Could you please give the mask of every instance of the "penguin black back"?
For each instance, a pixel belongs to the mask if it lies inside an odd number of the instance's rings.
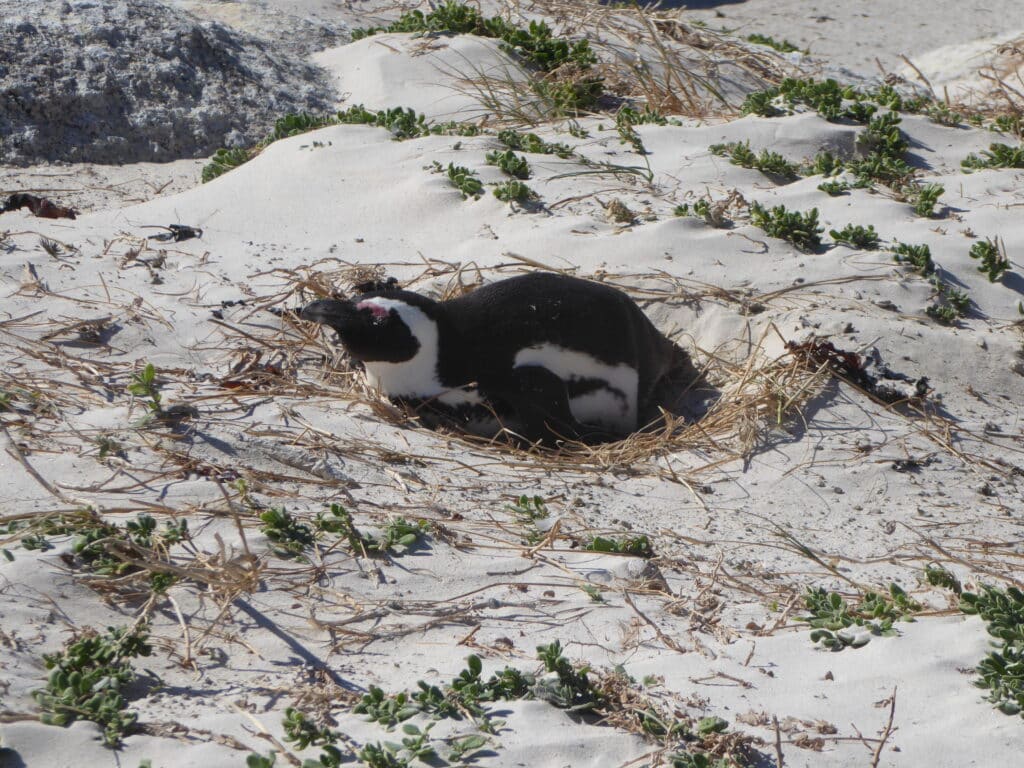
[[[441,304],[445,315],[458,334],[458,348],[454,350],[441,349],[442,369],[455,370],[468,359],[462,350],[474,350],[474,357],[470,364],[476,373],[500,373],[513,367],[516,356],[522,349],[546,345],[584,354],[607,366],[626,365],[636,370],[641,382],[652,382],[665,374],[665,353],[675,346],[661,334],[631,298],[618,289],[592,281],[554,273],[537,272],[488,284],[460,297]],[[446,353],[451,353],[451,360],[445,366]]]

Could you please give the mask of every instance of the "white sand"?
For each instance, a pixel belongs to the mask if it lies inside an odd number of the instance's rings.
[[[595,162],[651,167],[652,182],[630,173],[587,174],[580,161],[529,155],[545,210],[529,214],[493,198],[465,201],[430,164],[466,164],[488,184],[503,177],[483,160],[496,139],[436,136],[396,143],[380,128],[339,125],[275,143],[251,162],[204,186],[59,222],[5,213],[0,248],[0,387],[20,393],[3,419],[0,502],[4,518],[94,506],[121,523],[142,512],[188,518],[196,551],[173,550],[194,578],[176,583],[151,615],[155,654],[137,665],[153,675],[131,703],[144,727],[118,754],[103,748],[91,722],[60,730],[39,724],[31,694],[46,678],[40,654],[59,650],[73,628],[128,625],[141,604],[105,598],[65,565],[66,538],[49,551],[28,551],[0,537],[0,562],[0,765],[243,765],[249,750],[267,753],[287,706],[330,712],[355,743],[399,738],[350,713],[351,695],[374,684],[392,692],[450,680],[476,652],[489,672],[508,664],[535,671],[535,646],[560,639],[571,659],[663,680],[648,691],[654,700],[695,718],[719,715],[737,732],[758,736],[763,765],[776,763],[774,715],[786,767],[871,765],[896,690],[893,724],[877,766],[1012,766],[1024,749],[1022,720],[995,712],[970,680],[989,643],[982,622],[947,609],[946,594],[921,584],[925,564],[941,562],[972,588],[1019,572],[1024,502],[1024,342],[1017,305],[1024,295],[1024,171],[960,172],[959,161],[997,138],[982,129],[946,128],[910,115],[902,123],[927,179],[944,185],[945,218],[921,219],[904,203],[864,190],[829,199],[810,177],[782,186],[707,152],[713,142],[747,140],[796,160],[853,148],[855,128],[799,115],[713,125],[639,126],[647,157],[622,144],[609,118],[580,121],[589,139],[541,131]],[[267,310],[300,307],[299,280],[319,275],[343,291],[346,265],[376,265],[425,291],[526,270],[523,259],[660,292],[644,306],[659,326],[695,350],[696,357],[759,366],[783,353],[783,341],[826,335],[840,348],[878,354],[895,371],[929,378],[942,407],[927,420],[885,408],[846,384],[823,380],[798,416],[777,424],[763,412],[757,446],[746,459],[737,457],[738,437],[602,468],[502,452],[381,418],[321,365],[326,343]],[[872,223],[886,242],[927,243],[946,281],[969,290],[975,308],[955,329],[924,317],[931,287],[885,254],[837,246],[808,255],[742,221],[730,230],[671,215],[675,205],[707,193],[718,200],[735,188],[748,200],[804,210],[817,205],[825,229]],[[504,721],[479,766],[617,766],[654,764],[659,746],[621,728],[578,722],[544,702],[498,703]],[[378,531],[397,515],[443,525],[420,550],[392,560],[355,559],[340,545],[310,556],[318,567],[277,558],[233,482],[244,477],[255,501],[310,519],[332,502],[344,503],[362,530]],[[877,589],[896,581],[934,610],[859,649],[830,653],[812,645],[797,597],[806,584],[856,592],[845,580]],[[377,40],[318,56],[367,107],[403,106],[427,80],[417,107],[444,119],[464,108],[428,56],[384,55]],[[135,426],[146,410],[124,388],[145,361],[158,367],[165,404],[188,402],[201,411],[188,434]],[[641,560],[579,551],[578,541],[594,533],[650,535],[667,592],[644,587]],[[1000,237],[1013,263],[1002,283],[990,284],[967,253],[976,237]],[[553,517],[538,522],[543,541],[524,543],[529,529],[507,508],[519,494],[543,496]],[[489,43],[439,37],[430,44],[441,57],[447,43],[474,68],[502,66]],[[154,225],[201,226],[203,238],[137,250]],[[80,346],[68,325],[101,317],[116,325],[104,346]],[[255,367],[237,372],[246,352],[282,372],[261,392]],[[639,215],[630,227],[609,220],[604,207],[617,199]],[[96,437],[114,435],[126,454],[100,461]],[[74,248],[53,257],[38,245],[42,235]],[[473,731],[469,724],[444,720],[434,735]],[[22,389],[41,392],[53,411],[35,408]],[[921,460],[920,472],[895,472],[894,460]]]
[[[803,0],[747,0],[739,3],[690,3],[691,15],[715,28],[727,28],[742,36],[756,33],[788,40],[801,49],[809,49],[812,55],[832,61],[858,73],[875,76],[900,70],[904,65],[903,56],[914,60],[938,48],[996,36],[1024,26],[1024,18],[1017,3],[1012,0],[987,0],[980,2],[903,3],[898,0],[851,0],[841,5]]]

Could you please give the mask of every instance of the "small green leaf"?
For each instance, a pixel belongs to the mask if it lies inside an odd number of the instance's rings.
[[[473,734],[462,739],[458,742],[460,747],[466,751],[478,749],[487,744],[487,738],[478,734]]]
[[[698,721],[697,728],[699,734],[706,735],[713,733],[722,733],[728,728],[729,722],[719,717],[711,716],[702,719]]]

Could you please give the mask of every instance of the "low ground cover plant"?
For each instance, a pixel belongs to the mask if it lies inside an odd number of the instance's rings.
[[[482,182],[476,174],[468,168],[450,163],[445,171],[452,186],[459,190],[464,199],[472,198],[477,198],[482,194],[483,186]]]
[[[803,170],[810,175],[815,175],[832,176],[842,172],[845,166],[842,160],[826,150],[817,154],[812,162],[806,166]]]
[[[729,217],[745,212],[749,209],[749,204],[738,190],[733,189],[724,197],[716,200],[708,196],[698,198],[691,203],[685,203],[675,206],[674,211],[674,216],[693,216],[701,219],[710,226],[717,228],[726,228],[732,226],[733,220]]]
[[[746,98],[741,108],[742,114],[755,114],[765,117],[770,117],[793,113],[795,107],[802,104],[814,109],[827,119],[835,119],[855,116],[844,111],[843,101],[859,102],[858,95],[854,89],[841,87],[837,81],[829,79],[820,82],[809,79],[785,78],[779,86],[750,94]]]
[[[523,182],[516,180],[512,180],[495,185],[493,189],[494,196],[501,201],[510,203],[515,202],[522,204],[539,199],[539,195],[531,188]]]
[[[362,105],[355,105],[345,110],[338,112],[334,122],[342,124],[369,125],[388,129],[397,140],[405,139],[428,135],[432,132],[426,116],[409,108],[395,107],[383,110],[368,110]]]
[[[234,147],[218,149],[209,163],[203,167],[201,174],[201,182],[206,183],[242,165],[252,158],[256,152],[251,148]]]
[[[968,171],[993,168],[1024,168],[1024,144],[1014,147],[1001,143],[992,143],[988,150],[984,150],[979,154],[971,153],[961,163],[962,167]]]
[[[318,515],[315,525],[320,530],[336,534],[346,539],[350,549],[355,555],[370,556],[394,555],[406,553],[426,536],[430,526],[425,520],[410,521],[401,516],[392,520],[384,527],[380,536],[374,536],[362,532],[355,526],[351,513],[340,504],[334,503],[330,505],[330,516]]]
[[[985,273],[991,283],[998,282],[1009,268],[1010,263],[1000,240],[987,238],[983,241],[979,241],[972,245],[969,254],[970,258],[980,261],[978,271]]]
[[[329,125],[335,124],[335,118],[328,115],[315,115],[308,113],[291,113],[277,120],[273,129],[266,139],[270,141],[275,141],[308,132]]]
[[[710,212],[711,201],[707,198],[700,198],[693,203],[684,203],[675,207],[674,214],[679,217],[693,215],[699,218],[707,218]]]
[[[959,597],[963,591],[961,581],[951,572],[942,566],[933,564],[928,564],[925,569],[925,579],[930,585],[950,590]]]
[[[781,205],[768,209],[755,202],[750,205],[751,222],[765,231],[769,236],[784,239],[792,243],[801,250],[812,251],[820,247],[823,228],[819,226],[817,207],[806,212],[790,211]]]
[[[146,398],[146,404],[152,413],[158,413],[161,408],[161,397],[154,364],[148,363],[141,372],[133,373],[129,384],[127,388],[128,392],[138,397]]]
[[[651,558],[655,556],[649,538],[645,535],[626,537],[609,537],[595,536],[586,541],[583,548],[588,551],[622,554],[646,558]]]
[[[572,148],[563,143],[547,142],[534,133],[522,132],[512,129],[505,129],[497,132],[497,139],[510,149],[533,154],[551,154],[564,159],[571,157],[573,153]]]
[[[850,184],[844,181],[834,180],[829,180],[818,185],[818,189],[833,197],[841,195],[845,193],[851,188]]]
[[[878,248],[879,244],[879,236],[872,225],[864,226],[850,223],[841,230],[830,230],[830,236],[838,243],[844,243],[856,248],[871,250]]]
[[[352,37],[356,40],[381,32],[447,32],[455,34],[473,34],[483,37],[500,39],[505,49],[518,55],[543,71],[550,71],[569,63],[585,68],[590,67],[598,61],[586,39],[572,41],[566,38],[556,37],[544,21],[534,21],[524,28],[517,27],[500,17],[485,18],[476,8],[450,0],[427,13],[417,10],[406,13],[388,27],[360,28],[353,30]]]
[[[446,685],[438,686],[418,680],[416,691],[388,694],[373,685],[352,711],[390,730],[418,714],[427,714],[435,718],[461,719],[467,715],[489,731],[490,725],[486,705],[502,700],[532,698],[537,695],[537,686],[543,681],[545,696],[537,696],[566,709],[577,711],[594,707],[601,696],[592,686],[585,669],[577,670],[562,654],[561,645],[557,642],[537,647],[538,656],[548,673],[555,673],[550,680],[507,667],[485,679],[482,675],[482,662],[477,655],[468,656],[466,667]]]
[[[1024,712],[1024,592],[1015,587],[1000,588],[984,585],[978,593],[965,592],[961,594],[960,607],[964,613],[979,615],[986,623],[988,632],[994,639],[995,648],[979,663],[977,670],[979,677],[974,684],[981,689],[988,691],[987,699],[1005,714],[1019,714]]]
[[[867,592],[856,605],[848,603],[840,594],[819,588],[809,589],[804,596],[804,602],[809,614],[799,619],[812,627],[811,640],[832,651],[840,651],[848,647],[856,648],[866,644],[872,635],[891,636],[896,634],[893,624],[898,620],[913,621],[912,614],[922,607],[910,598],[902,588],[895,584],[890,584],[888,596],[873,592]]]
[[[434,161],[431,166],[426,167],[435,173],[445,173],[450,184],[459,191],[464,199],[478,199],[483,193],[484,185],[478,176],[469,168],[449,163],[447,167],[442,166],[438,161]]]
[[[507,700],[540,699],[590,722],[609,722],[655,740],[670,751],[671,765],[735,768],[739,763],[729,756],[713,760],[705,750],[721,740],[729,722],[713,715],[695,720],[644,695],[640,686],[621,670],[601,675],[593,673],[588,667],[575,665],[565,657],[561,644],[557,641],[536,647],[541,669],[526,673],[508,665],[485,678],[481,659],[474,654],[467,658],[465,667],[450,682],[438,685],[419,679],[414,690],[390,694],[372,684],[351,711],[391,732],[400,731],[400,740],[367,741],[360,747],[342,733],[318,723],[297,708],[286,709],[284,721],[285,740],[300,750],[320,748],[319,759],[302,761],[303,768],[333,768],[356,759],[369,766],[407,767],[418,761],[433,764],[470,762],[479,750],[496,744],[495,736],[502,721],[495,719],[495,704]],[[478,731],[467,733],[463,727],[458,734],[441,740],[431,735],[435,725],[441,720],[469,721]],[[746,749],[739,738],[729,751]],[[254,754],[252,760],[267,759]]]
[[[912,205],[916,214],[925,218],[933,218],[936,214],[935,208],[941,195],[946,191],[941,184],[929,183],[909,185],[904,191],[905,196]]]
[[[800,52],[799,48],[787,40],[778,41],[770,36],[757,33],[753,33],[746,37],[746,41],[756,44],[768,46],[781,53]]]
[[[271,549],[279,557],[306,561],[306,554],[328,535],[337,536],[345,540],[352,555],[365,557],[400,556],[414,547],[428,535],[430,525],[425,521],[410,521],[402,517],[390,520],[377,536],[364,533],[356,527],[350,512],[340,504],[332,503],[326,513],[321,512],[305,523],[282,507],[272,507],[265,509],[253,507],[261,523],[261,530],[271,543]]]
[[[908,264],[923,277],[927,277],[934,273],[935,265],[932,259],[929,246],[925,244],[919,244],[915,245],[903,243],[897,241],[892,249],[894,261],[903,264]]]
[[[926,308],[926,314],[942,324],[953,325],[961,318],[966,317],[970,310],[971,299],[965,291],[954,288],[933,274],[931,280],[936,292],[935,296],[936,300]]]
[[[626,113],[620,111],[616,116],[616,128],[619,135],[621,143],[631,145],[636,153],[642,155],[648,154],[641,137],[636,131],[632,122],[628,119],[623,117]]]
[[[540,496],[520,495],[514,504],[506,506],[506,510],[512,513],[520,524],[524,526],[526,532],[525,543],[535,545],[543,539],[543,534],[537,524],[538,521],[547,519],[549,515],[545,502]]]
[[[789,181],[798,178],[797,168],[795,164],[791,163],[778,153],[763,148],[759,154],[750,149],[749,141],[710,145],[709,149],[713,154],[729,158],[731,163],[747,168],[756,169],[767,175]]]
[[[325,726],[318,725],[302,711],[291,707],[286,709],[283,722],[284,734],[284,741],[295,745],[295,748],[301,751],[311,747],[319,747],[322,751],[318,760],[305,760],[302,768],[338,768],[344,763],[351,758],[336,745],[341,739],[341,734]]]
[[[952,109],[946,104],[936,102],[929,105],[922,109],[922,113],[935,123],[949,127],[954,127],[962,123],[964,118],[962,114]]]
[[[312,527],[299,521],[283,507],[271,507],[260,513],[261,530],[272,543],[272,547],[275,553],[283,557],[296,557],[315,543],[315,534]]]
[[[816,111],[824,118],[830,120],[848,119],[856,122],[867,123],[881,106],[894,111],[920,112],[933,102],[928,99],[904,99],[892,86],[884,85],[875,88],[861,89],[851,86],[843,86],[833,79],[822,80],[791,78],[785,78],[778,86],[749,94],[741,108],[742,113],[770,117],[793,113],[796,107],[803,105]]]
[[[545,21],[530,21],[526,27],[518,27],[500,16],[484,17],[478,9],[453,0],[448,0],[429,12],[414,10],[405,14],[390,26],[354,29],[352,35],[354,41],[381,32],[472,34],[500,40],[502,49],[520,59],[528,66],[543,75],[533,80],[534,91],[547,99],[560,111],[573,112],[592,107],[603,94],[603,79],[591,71],[598,60],[587,39],[572,40],[556,35]]]
[[[1013,135],[1024,140],[1024,115],[1010,113],[996,116],[989,128],[990,130]]]
[[[62,652],[44,655],[44,664],[50,672],[45,687],[32,693],[41,711],[40,720],[46,724],[64,726],[78,719],[94,721],[103,729],[105,745],[116,747],[137,720],[137,714],[128,710],[122,690],[137,678],[131,663],[137,656],[149,656],[151,652],[145,628],[132,628],[109,628],[107,634],[101,635],[92,631],[83,632],[78,638],[68,643]]]
[[[866,126],[857,136],[857,144],[870,153],[879,153],[895,157],[901,156],[909,146],[909,142],[898,126],[902,121],[897,112],[889,111],[870,118]]]
[[[877,183],[899,190],[911,181],[914,175],[914,169],[901,158],[875,152],[862,159],[851,161],[847,164],[847,168],[855,177],[854,187],[870,189]]]
[[[959,598],[958,605],[961,611],[968,615],[976,615],[986,622],[986,630],[993,639],[993,648],[976,667],[979,677],[972,682],[975,686],[987,692],[986,698],[1000,711],[1009,715],[1024,714],[1024,592],[1015,586],[1001,587],[983,584],[976,592],[965,591],[959,579],[947,569],[938,565],[928,565],[925,570],[925,579],[929,584],[952,591]]]
[[[504,151],[494,151],[487,153],[486,158],[487,164],[496,166],[506,173],[518,179],[526,179],[530,177],[531,171],[529,164],[526,158],[516,154],[513,150],[509,149]]]
[[[644,105],[639,109],[628,106],[622,106],[616,114],[616,123],[627,122],[631,125],[653,124],[656,125],[674,125],[678,126],[683,125],[681,121],[675,118],[667,117],[658,110],[653,108],[649,105]]]
[[[71,536],[70,548],[75,564],[98,576],[119,577],[148,570],[150,587],[155,592],[162,592],[176,580],[174,575],[160,569],[160,563],[169,561],[169,548],[189,539],[187,520],[165,521],[163,529],[159,529],[155,518],[144,513],[120,526],[115,523],[106,521],[90,510],[44,517],[27,528],[21,538],[21,545],[28,550],[47,550],[53,547],[52,538]],[[114,553],[119,543],[131,548],[138,548],[146,553],[147,568],[125,560]]]
[[[941,104],[925,99],[905,99],[890,86],[861,90],[849,86],[845,87],[831,79],[822,81],[788,78],[777,87],[749,95],[742,108],[743,113],[769,117],[794,113],[800,106],[813,109],[830,122],[842,120],[866,124],[856,140],[863,153],[862,157],[841,161],[823,152],[804,170],[813,174],[834,175],[845,170],[853,175],[853,186],[870,189],[880,184],[891,188],[899,199],[906,200],[921,217],[935,217],[938,198],[945,192],[940,185],[915,183],[916,169],[908,163],[907,151],[910,143],[900,127],[900,111],[924,113],[945,124],[956,124],[960,117]],[[1017,152],[1004,145],[995,145],[981,158],[973,155],[964,161],[965,168],[982,167],[1014,167],[1013,163],[1024,163],[1024,147]],[[842,194],[850,187],[846,179],[822,182],[818,188],[831,196]]]

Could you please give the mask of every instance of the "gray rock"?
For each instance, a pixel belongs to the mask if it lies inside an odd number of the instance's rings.
[[[292,111],[325,112],[334,100],[326,73],[272,44],[153,0],[73,1],[60,3],[44,0],[0,0],[0,163],[14,165],[53,160],[102,163],[157,162],[208,156],[222,146],[253,144],[265,135],[276,119]]]

